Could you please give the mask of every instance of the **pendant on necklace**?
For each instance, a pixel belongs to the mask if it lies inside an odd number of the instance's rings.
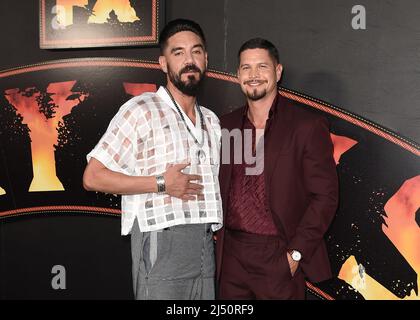
[[[200,150],[197,151],[197,158],[198,158],[200,163],[203,163],[205,161],[206,157],[205,153],[204,151],[200,149]]]

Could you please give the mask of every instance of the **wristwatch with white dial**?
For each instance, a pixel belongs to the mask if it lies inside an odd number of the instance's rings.
[[[298,262],[302,259],[302,255],[299,251],[295,250],[289,250],[289,254],[290,254],[292,259],[296,262]]]

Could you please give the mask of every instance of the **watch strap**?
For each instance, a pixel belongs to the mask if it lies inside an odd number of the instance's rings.
[[[158,194],[162,194],[165,193],[166,189],[164,177],[163,175],[157,175],[156,178]]]

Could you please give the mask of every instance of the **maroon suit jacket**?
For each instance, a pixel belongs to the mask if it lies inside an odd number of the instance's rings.
[[[313,282],[319,282],[331,278],[331,270],[325,243],[323,237],[335,214],[338,202],[338,183],[336,167],[333,157],[333,147],[330,136],[327,119],[295,105],[298,103],[278,95],[274,102],[271,124],[264,141],[264,167],[265,183],[267,200],[277,228],[285,237],[289,249],[299,250],[302,254],[300,266],[306,277]],[[233,140],[230,144],[231,154],[230,164],[221,164],[219,176],[224,215],[226,216],[233,161]],[[225,129],[241,128],[244,114],[246,107],[242,107],[221,118],[221,126]],[[216,251],[217,283],[219,283],[224,239],[224,227],[217,232]]]

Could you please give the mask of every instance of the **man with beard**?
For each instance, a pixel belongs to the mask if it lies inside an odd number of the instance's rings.
[[[131,234],[132,266],[135,299],[214,299],[214,278],[215,272],[213,232],[221,227],[222,217],[218,176],[221,132],[218,119],[212,111],[199,105],[196,96],[207,67],[207,57],[205,37],[199,25],[191,20],[178,19],[168,23],[161,33],[159,41],[161,50],[159,64],[167,76],[167,84],[155,93],[146,93],[133,98],[123,105],[111,122],[105,134],[87,157],[89,162],[85,171],[83,181],[86,189],[122,195],[122,235]]]
[[[245,137],[240,143],[227,141],[223,135],[223,156],[227,154],[231,161],[223,161],[220,171],[220,186],[223,204],[224,226],[218,233],[216,248],[218,294],[220,299],[305,299],[305,278],[315,282],[326,280],[332,276],[323,237],[336,211],[338,195],[338,183],[333,154],[333,148],[326,119],[307,110],[301,105],[279,95],[277,85],[282,73],[282,66],[279,62],[278,51],[272,43],[264,39],[256,38],[245,42],[239,50],[238,81],[247,100],[247,105],[221,118],[222,132],[232,132],[239,129]],[[233,156],[246,155],[251,149],[257,164],[264,163],[258,170],[250,170],[249,162],[240,164],[233,163]],[[247,129],[252,135],[252,141],[247,145]],[[235,151],[226,151],[226,146]]]

